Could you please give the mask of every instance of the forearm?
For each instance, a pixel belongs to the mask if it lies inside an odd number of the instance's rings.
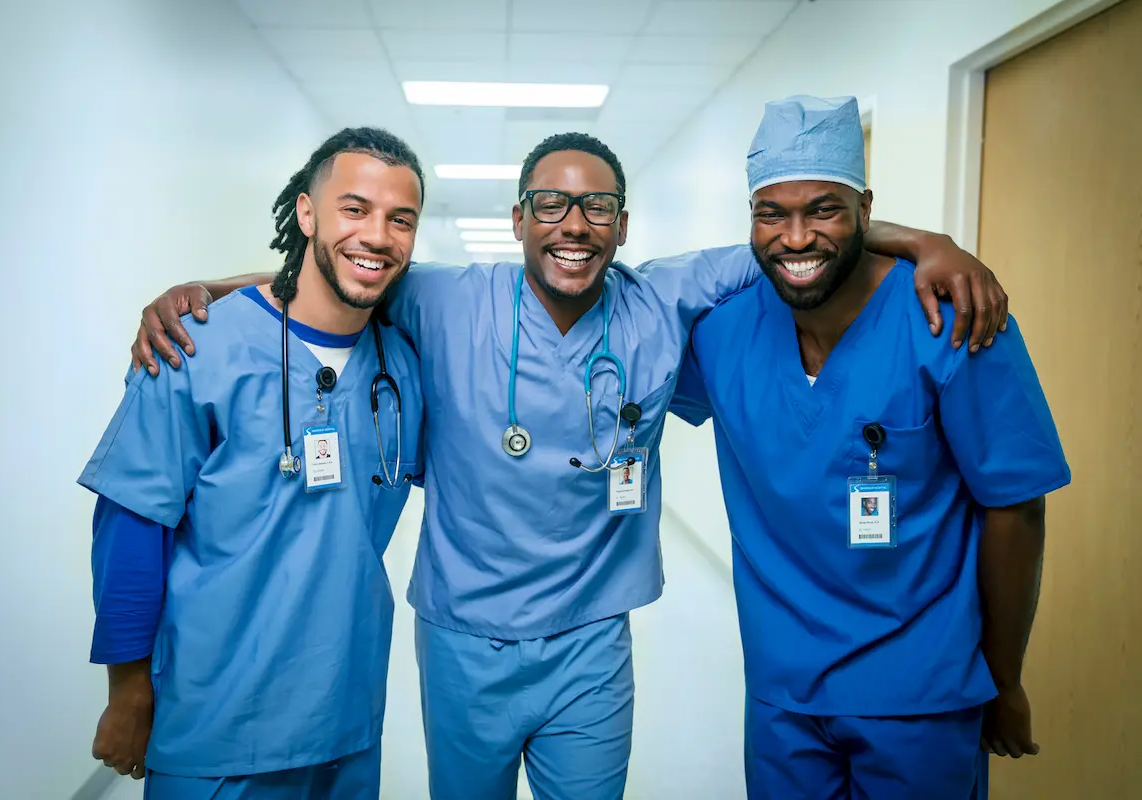
[[[197,282],[207,290],[213,300],[217,300],[232,292],[250,286],[271,283],[275,277],[275,273],[250,273],[212,281],[205,281]]]
[[[914,229],[888,222],[872,221],[865,237],[865,246],[867,250],[885,256],[904,259],[916,263],[935,246],[952,244],[951,238],[945,235]]]
[[[152,691],[151,674],[151,656],[142,659],[118,664],[107,665],[108,675],[109,701],[121,700],[128,701],[136,699],[145,699],[149,697]]]
[[[986,511],[979,560],[979,583],[983,615],[982,649],[997,687],[1002,690],[1020,685],[1023,661],[1038,601],[1045,540],[1045,499],[1041,498],[1006,508],[991,508]]]

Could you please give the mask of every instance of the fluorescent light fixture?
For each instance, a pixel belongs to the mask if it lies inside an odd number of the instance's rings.
[[[434,169],[437,177],[443,179],[513,180],[518,180],[521,170],[521,165],[480,165],[436,165]]]
[[[516,242],[513,231],[461,231],[460,236],[462,240],[473,242]]]
[[[459,218],[455,220],[455,224],[458,228],[470,230],[512,230],[513,226],[513,221],[509,218]]]
[[[506,253],[511,253],[518,254],[523,252],[522,243],[518,242],[507,243],[485,242],[470,242],[465,245],[465,250],[470,253],[483,253],[487,254]]]
[[[404,81],[402,86],[406,99],[410,104],[425,105],[572,108],[595,108],[603,104],[609,92],[609,85],[522,83],[423,81]]]

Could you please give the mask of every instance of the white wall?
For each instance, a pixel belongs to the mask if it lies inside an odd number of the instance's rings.
[[[875,195],[873,217],[926,229],[943,231],[950,66],[1056,4],[1053,0],[822,0],[802,3],[786,22],[690,123],[681,129],[649,164],[628,180],[632,220],[623,258],[630,262],[675,252],[748,241],[749,219],[744,157],[768,100],[801,93],[823,96],[852,95],[870,103],[873,115],[873,146],[869,184]],[[716,461],[711,424],[695,430],[671,416],[663,447],[664,496],[671,498],[674,511],[726,562],[730,557],[728,527],[716,479]]]
[[[0,0],[0,236],[3,270],[0,324],[0,413],[14,445],[0,462],[3,556],[0,560],[0,798],[69,798],[98,765],[90,757],[91,738],[106,698],[104,669],[87,663],[92,621],[89,556],[92,497],[74,483],[122,394],[128,351],[141,304],[175,281],[273,268],[279,263],[267,246],[272,234],[271,204],[283,184],[329,131],[227,0],[33,0]]]

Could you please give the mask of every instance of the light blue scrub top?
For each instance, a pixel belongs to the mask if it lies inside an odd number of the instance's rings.
[[[156,706],[146,766],[159,772],[194,777],[262,773],[325,762],[375,745],[381,733],[394,604],[382,557],[409,493],[408,485],[397,491],[379,488],[370,480],[380,464],[368,395],[379,364],[371,331],[363,331],[333,391],[325,396],[341,437],[344,487],[331,492],[305,493],[304,473],[286,481],[277,468],[282,449],[281,323],[249,297],[237,292],[211,305],[211,324],[196,327],[197,354],[178,370],[164,369],[155,379],[142,370],[130,378],[126,394],[78,483],[155,523],[175,529],[173,550],[152,667]],[[393,327],[381,329],[388,367],[403,392],[403,463],[396,472],[419,474],[422,412],[418,359]],[[318,359],[290,332],[290,409],[294,454],[303,454],[302,427],[315,414]],[[396,418],[390,393],[382,393],[379,417],[390,460],[395,457]]]
[[[931,714],[973,707],[994,697],[995,689],[980,647],[982,621],[976,572],[985,507],[1008,506],[1036,498],[1067,484],[1071,475],[1046,401],[1014,318],[992,346],[973,355],[949,346],[950,327],[934,338],[914,292],[913,265],[899,260],[827,359],[813,387],[805,376],[792,314],[767,279],[719,306],[695,326],[692,344],[671,410],[696,425],[712,416],[725,502],[733,538],[733,566],[748,691],[759,700],[790,711],[817,715],[876,716]],[[881,423],[888,435],[878,454],[879,472],[897,479],[898,546],[889,550],[848,548],[848,478],[867,475],[869,450],[861,431],[870,422]]]
[[[408,599],[420,616],[432,624],[479,636],[511,641],[546,637],[647,604],[660,597],[664,580],[658,538],[661,498],[658,446],[667,409],[694,319],[718,301],[761,276],[748,247],[729,247],[651,261],[636,269],[617,264],[608,269],[605,288],[611,298],[610,347],[626,366],[628,400],[643,408],[634,443],[649,448],[646,513],[612,518],[607,509],[607,476],[572,468],[570,458],[597,465],[590,443],[583,381],[587,359],[600,348],[603,329],[601,300],[563,336],[525,280],[522,292],[516,401],[518,422],[532,434],[532,449],[519,459],[506,455],[501,441],[508,424],[508,383],[512,342],[514,289],[521,264],[458,266],[415,264],[393,295],[390,313],[395,324],[408,332],[420,356],[427,411],[425,513]],[[592,395],[597,439],[604,455],[611,449],[617,412],[617,380],[609,370],[596,376]]]

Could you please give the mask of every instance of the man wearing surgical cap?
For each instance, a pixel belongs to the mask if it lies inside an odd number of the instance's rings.
[[[671,409],[694,425],[713,417],[724,497],[733,535],[735,588],[746,667],[746,774],[749,798],[848,798],[958,800],[986,796],[987,751],[1015,757],[1037,754],[1020,670],[1036,604],[1044,538],[1044,495],[1069,483],[1070,474],[1051,415],[1015,320],[989,347],[973,354],[933,336],[912,295],[914,264],[864,249],[873,196],[865,187],[863,137],[856,100],[797,97],[768,104],[747,159],[754,255],[767,278],[721,303],[697,324]],[[861,514],[868,498],[877,500],[878,515]]]

